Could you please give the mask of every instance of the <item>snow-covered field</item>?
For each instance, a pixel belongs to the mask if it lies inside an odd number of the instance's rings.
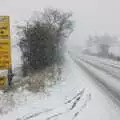
[[[87,74],[75,63],[74,63],[68,55],[66,55],[67,57],[66,63],[65,63],[63,71],[62,80],[58,82],[57,83],[53,88],[48,88],[48,92],[46,93],[32,93],[24,89],[19,88],[18,90],[13,92],[5,93],[0,92],[0,120],[119,120],[120,112],[119,108],[113,103],[112,102],[104,93],[99,90],[97,86],[92,83],[91,80],[92,78]]]

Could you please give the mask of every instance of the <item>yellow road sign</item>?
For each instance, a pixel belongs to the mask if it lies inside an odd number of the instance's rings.
[[[10,40],[0,40],[0,52],[3,51],[9,51],[10,45]]]
[[[9,16],[0,16],[0,39],[10,39],[10,27],[9,20]]]
[[[11,68],[11,44],[10,41],[11,43],[10,38],[10,29],[9,16],[0,16],[0,70],[3,70]]]
[[[0,40],[0,67],[1,71],[3,69],[9,69],[11,66],[11,55],[10,44],[10,40]]]

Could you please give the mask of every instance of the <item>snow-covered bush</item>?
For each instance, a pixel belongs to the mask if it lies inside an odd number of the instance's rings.
[[[72,15],[71,13],[63,12],[56,9],[45,9],[41,14],[41,12],[36,15],[30,20],[25,23],[27,24],[23,26],[19,26],[20,30],[20,34],[19,35],[20,39],[19,46],[21,50],[22,54],[23,70],[24,75],[35,72],[38,70],[41,70],[46,68],[47,67],[52,65],[53,64],[60,63],[63,57],[64,49],[64,44],[66,40],[69,36],[72,31],[73,25],[73,23],[71,19],[70,19]]]

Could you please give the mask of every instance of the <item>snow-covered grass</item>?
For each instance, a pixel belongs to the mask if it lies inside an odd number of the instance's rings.
[[[61,80],[62,68],[63,65],[53,65],[51,66],[50,66],[43,70],[37,71],[33,73],[29,73],[28,76],[24,77],[23,76],[22,72],[21,67],[16,67],[18,68],[13,69],[13,73],[16,75],[13,77],[12,84],[12,88],[10,89],[11,91],[14,90],[14,91],[18,89],[19,88],[27,89],[28,90],[32,92],[44,92],[48,89],[47,88],[51,87],[56,84],[57,81]],[[2,74],[5,73],[3,74],[7,74],[7,73],[5,70],[3,73],[0,73]]]

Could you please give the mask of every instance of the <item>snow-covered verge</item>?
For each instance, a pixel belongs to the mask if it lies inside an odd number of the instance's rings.
[[[0,93],[0,112],[1,112],[0,116],[0,120],[114,120],[112,119],[118,120],[117,112],[115,111],[114,110],[114,105],[110,103],[110,102],[107,97],[100,92],[98,90],[94,85],[89,82],[91,78],[81,69],[74,63],[68,55],[65,56],[67,56],[67,60],[64,66],[62,77],[61,81],[57,82],[55,86],[51,88],[49,88],[47,93],[42,93],[38,92],[36,93],[32,93],[29,91],[20,88],[15,91],[13,91],[6,93]]]

